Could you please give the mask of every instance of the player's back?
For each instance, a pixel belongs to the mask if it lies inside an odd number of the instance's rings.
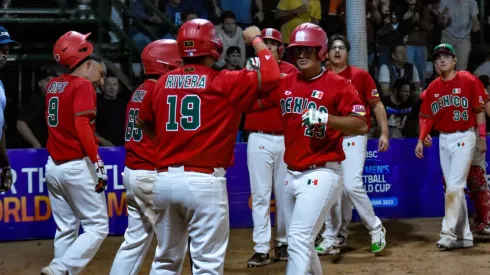
[[[168,73],[159,80],[152,101],[152,108],[156,115],[156,142],[158,159],[157,168],[165,168],[169,166],[182,165],[197,167],[228,167],[232,161],[234,147],[242,110],[251,105],[258,98],[258,89],[257,73],[244,70],[240,71],[216,71],[201,65],[188,65]]]
[[[127,106],[126,113],[125,152],[126,150],[125,164],[129,169],[136,170],[155,170],[155,150],[153,141],[146,135],[143,132],[140,128],[136,127],[136,118],[139,112],[144,98],[152,94],[156,85],[156,80],[147,79],[134,91]]]
[[[87,155],[83,150],[79,141],[75,125],[75,117],[81,115],[90,116],[92,129],[95,130],[96,100],[96,93],[92,83],[85,79],[75,76],[64,74],[62,76],[52,79],[47,86],[46,101],[46,119],[49,134],[46,147],[53,160],[61,162],[77,159],[81,159]]]

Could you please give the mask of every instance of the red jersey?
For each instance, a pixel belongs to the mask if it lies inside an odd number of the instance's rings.
[[[340,72],[338,74],[351,82],[357,90],[359,96],[362,102],[366,109],[366,118],[368,127],[368,131],[370,128],[370,122],[371,106],[375,106],[376,103],[380,101],[379,94],[376,85],[374,81],[367,71],[354,66],[347,66],[347,68]]]
[[[342,162],[345,158],[342,145],[343,135],[340,131],[323,125],[317,126],[302,126],[302,114],[307,109],[317,109],[332,115],[341,116],[355,115],[365,120],[365,108],[356,91],[355,87],[345,79],[330,71],[325,71],[320,76],[308,81],[303,80],[300,73],[289,75],[282,79],[281,85],[270,93],[267,97],[267,101],[279,103],[281,110],[281,121],[284,128],[285,146],[285,159],[286,164],[296,170],[304,170],[313,165],[320,165],[332,161]]]
[[[483,96],[482,85],[479,85],[478,80],[468,72],[464,71],[458,71],[453,79],[445,81],[439,77],[432,82],[426,90],[424,94],[420,112],[420,116],[432,118],[434,122],[434,129],[438,131],[447,132],[464,131],[476,126],[476,115],[482,108],[485,102]]]
[[[91,120],[93,134],[95,134],[96,100],[96,92],[91,82],[83,78],[65,74],[61,76],[53,79],[47,84],[46,103],[46,120],[49,134],[46,147],[52,159],[59,162],[81,159],[87,155],[82,148],[75,126],[75,117],[82,115],[88,116]]]
[[[156,84],[156,80],[147,79],[134,91],[127,106],[126,115],[125,149],[126,151],[125,164],[129,169],[138,170],[155,170],[155,148],[152,140],[148,136],[144,135],[142,130],[136,127],[136,118],[139,112],[144,98],[146,97],[150,97],[154,90]]]
[[[258,72],[245,70],[235,71],[216,71],[201,65],[187,65],[168,73],[159,79],[151,97],[145,97],[137,119],[144,122],[153,122],[157,130],[155,143],[156,149],[156,165],[157,169],[180,165],[196,167],[228,167],[232,162],[235,142],[242,111],[254,103],[259,95]]]
[[[258,112],[247,114],[245,118],[245,124],[244,128],[248,131],[262,131],[266,133],[282,133],[283,131],[282,126],[280,122],[281,113],[280,112],[280,108],[278,107]],[[282,75],[293,74],[298,72],[298,70],[293,64],[283,61],[279,62],[279,69]]]

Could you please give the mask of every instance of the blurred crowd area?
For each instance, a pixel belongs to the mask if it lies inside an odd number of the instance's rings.
[[[437,75],[430,57],[433,47],[440,43],[451,43],[455,48],[458,60],[456,69],[470,71],[480,79],[490,92],[490,28],[490,2],[482,11],[482,0],[366,0],[366,27],[369,71],[376,83],[387,112],[390,138],[418,137],[418,114],[420,103],[418,95]],[[69,18],[91,21],[99,17],[110,18],[111,24],[93,32],[100,32],[105,48],[116,50],[121,42],[117,28],[125,32],[132,39],[137,55],[150,41],[162,38],[175,39],[180,25],[193,18],[206,18],[215,23],[218,36],[223,40],[224,52],[215,65],[216,69],[238,70],[244,67],[247,58],[254,55],[253,48],[245,46],[241,32],[247,26],[256,25],[262,28],[275,28],[280,30],[286,47],[294,27],[305,22],[317,23],[326,30],[328,35],[339,34],[346,35],[346,3],[342,0],[118,0],[47,0],[41,1],[3,0],[3,10],[19,8],[51,8],[74,9]],[[23,89],[19,100],[15,100],[17,93],[6,93],[10,103],[7,108],[7,147],[12,148],[45,147],[47,131],[44,115],[45,106],[44,97],[46,82],[61,72],[54,66],[44,66],[36,70],[33,84]],[[131,62],[131,78],[117,70],[121,64],[114,60],[115,69],[110,69],[104,85],[99,90],[96,130],[102,146],[118,146],[124,143],[126,105],[132,88],[142,82],[141,65],[135,60]],[[373,138],[380,136],[375,120],[371,117],[373,128],[369,134]],[[246,142],[248,134],[240,130],[236,141]],[[18,35],[11,31],[10,36],[15,39]],[[38,41],[52,45],[55,41]],[[13,16],[7,13],[3,18]],[[288,61],[287,53],[283,58]]]

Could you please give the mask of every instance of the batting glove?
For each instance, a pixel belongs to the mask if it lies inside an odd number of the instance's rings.
[[[249,71],[259,71],[260,69],[260,61],[258,57],[251,57],[253,58],[249,58],[246,63],[246,69]]]
[[[327,124],[328,118],[328,113],[321,112],[315,109],[309,109],[303,113],[302,118],[302,125],[304,126],[325,125]]]
[[[104,164],[102,160],[98,155],[97,157],[97,161],[93,164],[97,178],[97,180],[95,190],[98,194],[102,192],[106,189],[108,178],[106,171],[104,167]]]
[[[4,192],[8,191],[11,187],[13,182],[12,179],[12,177],[11,168],[8,166],[1,168],[0,181],[0,192]]]

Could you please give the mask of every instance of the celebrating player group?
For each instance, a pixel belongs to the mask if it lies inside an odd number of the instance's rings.
[[[212,23],[203,19],[193,19],[181,26],[176,40],[157,40],[146,46],[141,56],[145,80],[131,95],[126,114],[124,185],[128,210],[128,226],[110,272],[114,275],[138,274],[155,234],[157,243],[150,274],[181,274],[186,252],[190,252],[193,274],[223,274],[230,229],[226,169],[232,165],[235,140],[242,114],[246,113],[245,128],[251,133],[248,144],[248,166],[251,184],[254,252],[246,265],[254,267],[270,264],[271,226],[269,208],[273,186],[277,209],[274,251],[276,260],[287,261],[286,275],[323,274],[318,255],[337,254],[346,244],[353,206],[357,210],[372,239],[370,246],[373,253],[379,253],[386,248],[386,230],[375,213],[363,185],[362,176],[371,111],[382,129],[377,151],[386,152],[389,146],[386,113],[373,80],[366,71],[349,65],[346,59],[351,45],[345,37],[337,35],[328,40],[324,30],[312,23],[302,24],[295,29],[286,49],[278,30],[249,27],[242,32],[245,42],[253,47],[257,56],[249,60],[245,69],[236,71],[215,71],[212,66],[222,54],[222,43]],[[46,177],[53,214],[57,227],[54,243],[54,259],[41,270],[41,274],[78,274],[93,258],[108,233],[108,217],[104,193],[107,177],[95,137],[96,97],[94,86],[103,84],[106,68],[102,59],[93,54],[93,47],[85,35],[71,31],[59,38],[53,49],[55,61],[70,71],[48,83],[46,102],[46,119],[49,131]],[[480,221],[479,231],[489,233],[490,192],[486,183],[482,154],[486,149],[483,107],[488,97],[472,76],[464,72],[454,72],[454,51],[450,45],[440,45],[433,53],[442,76],[432,83],[426,91],[421,111],[421,131],[415,154],[423,158],[423,146],[431,146],[430,129],[441,131],[440,154],[446,186],[446,212],[438,248],[445,249],[472,246],[473,242],[467,219],[461,220],[460,215],[467,217],[464,190],[467,176],[471,197],[477,202]],[[280,60],[287,50],[292,64]],[[324,62],[328,56],[331,66],[325,67]],[[470,168],[473,156],[476,166]],[[78,235],[81,224],[84,233]]]

